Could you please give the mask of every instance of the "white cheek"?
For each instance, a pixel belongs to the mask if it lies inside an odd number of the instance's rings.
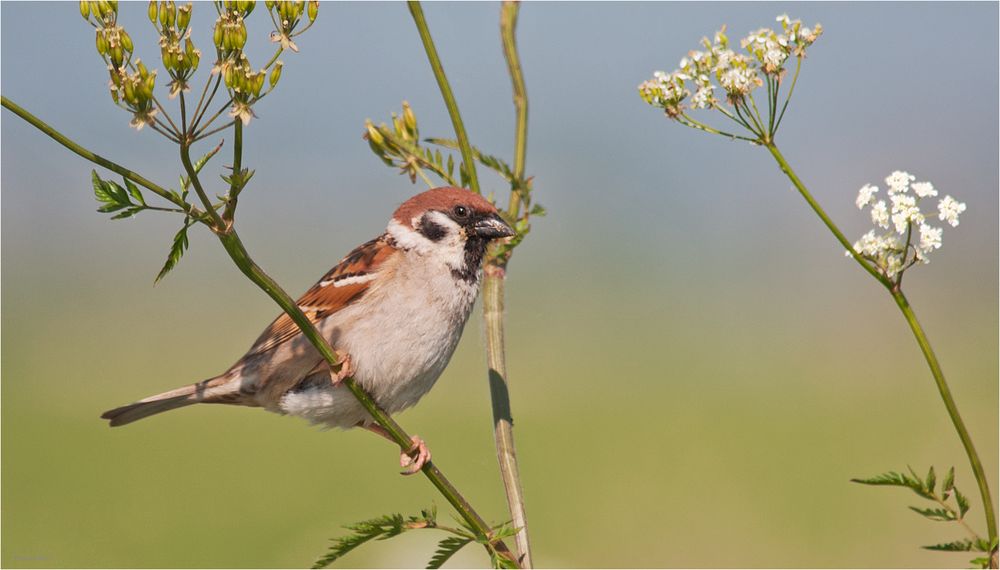
[[[465,243],[465,238],[462,230],[456,223],[444,214],[439,212],[432,212],[428,214],[434,222],[448,230],[448,235],[436,242],[431,241],[418,231],[405,226],[394,219],[390,221],[387,231],[396,241],[401,248],[413,251],[426,258],[428,262],[432,264],[436,263],[443,264],[452,269],[460,269],[464,267]],[[414,226],[418,224],[420,218],[416,217],[412,222]]]

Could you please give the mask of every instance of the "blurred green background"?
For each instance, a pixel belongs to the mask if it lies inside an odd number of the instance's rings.
[[[513,408],[536,561],[540,566],[945,567],[965,565],[970,556],[923,552],[918,545],[961,538],[961,528],[925,520],[904,508],[920,501],[906,490],[858,487],[847,480],[892,469],[956,466],[958,486],[974,501],[969,521],[982,530],[982,510],[969,468],[916,345],[891,299],[842,252],[763,150],[674,126],[638,99],[635,86],[657,69],[669,70],[699,39],[726,23],[734,40],[786,13],[827,28],[808,59],[778,140],[785,154],[835,220],[852,239],[870,227],[853,203],[857,188],[904,168],[970,206],[930,265],[908,272],[905,288],[937,350],[997,494],[998,429],[998,73],[997,3],[691,4],[528,3],[522,8],[519,35],[531,103],[528,167],[549,217],[540,220],[510,266],[507,317]],[[2,116],[2,556],[4,567],[292,567],[310,565],[345,524],[379,514],[445,504],[424,479],[397,476],[395,449],[365,432],[324,432],[256,409],[191,407],[112,432],[97,416],[108,408],[219,373],[244,351],[277,309],[238,273],[214,240],[199,229],[177,271],[151,286],[180,221],[152,214],[114,223],[95,211],[87,164],[4,111]],[[247,134],[245,164],[258,171],[240,206],[243,238],[260,263],[292,293],[301,292],[354,245],[379,234],[396,204],[421,189],[381,165],[361,139],[364,118],[383,120],[407,98],[419,115],[423,135],[451,136],[449,122],[405,5],[328,3],[287,63],[279,89],[259,106]],[[137,134],[107,96],[105,73],[75,3],[2,3],[2,92],[85,145],[169,186],[180,172],[174,148],[147,130]],[[499,523],[505,511],[493,448],[481,327],[477,313],[438,387],[399,421],[429,442],[439,465],[487,517]],[[498,5],[432,3],[425,10],[475,145],[495,154],[511,155],[513,115],[497,30]],[[437,534],[426,532],[363,548],[342,561],[342,566],[422,566],[431,555]],[[122,5],[123,19],[141,54],[159,66],[144,4]],[[198,4],[195,41],[204,48],[215,11]],[[459,566],[486,565],[486,556],[470,547],[452,562]],[[254,13],[257,52],[268,51],[262,14]],[[483,174],[487,188],[502,191],[502,182]]]

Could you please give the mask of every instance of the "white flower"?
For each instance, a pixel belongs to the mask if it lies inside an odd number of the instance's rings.
[[[889,229],[889,214],[885,200],[880,200],[872,206],[871,215],[872,223],[884,229]]]
[[[713,93],[714,86],[709,85],[705,87],[699,88],[692,98],[691,103],[692,107],[698,109],[710,108],[715,101]]]
[[[922,223],[919,228],[920,238],[920,243],[919,248],[923,254],[935,249],[941,248],[942,243],[942,238],[943,228],[935,228],[926,224]]]
[[[870,184],[866,184],[859,190],[856,202],[858,209],[863,209],[865,205],[869,205],[872,203],[874,195],[878,192],[878,187]]]
[[[920,223],[925,219],[916,203],[916,198],[910,195],[904,194],[894,194],[889,197],[892,203],[892,220],[898,234],[902,234],[907,230],[909,222]]]
[[[773,68],[780,68],[787,58],[787,53],[780,49],[770,49],[763,55],[763,63],[767,66]]]
[[[924,198],[930,196],[937,196],[938,192],[934,188],[932,182],[913,182],[910,186],[918,197]]]
[[[897,193],[905,193],[909,186],[910,182],[914,181],[915,177],[904,171],[895,171],[885,179],[890,194]]]
[[[894,278],[899,273],[903,266],[903,260],[901,255],[897,254],[891,254],[886,256],[883,265],[886,276],[890,279]]]
[[[947,222],[953,227],[957,227],[959,224],[958,215],[966,210],[966,204],[957,201],[948,194],[938,204],[939,217],[943,220]]]

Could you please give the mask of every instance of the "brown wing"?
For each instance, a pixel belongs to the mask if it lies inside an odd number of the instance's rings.
[[[385,234],[360,246],[347,255],[340,263],[328,272],[297,301],[299,307],[314,324],[358,300],[365,294],[381,265],[391,256],[395,249],[389,242],[388,237]],[[264,353],[302,333],[298,327],[287,314],[283,313],[268,327],[254,343],[247,356]]]

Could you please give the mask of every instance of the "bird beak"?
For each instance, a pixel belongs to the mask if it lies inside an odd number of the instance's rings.
[[[488,239],[495,239],[513,236],[515,232],[498,214],[494,213],[483,217],[475,221],[472,227],[474,234],[480,237]]]

